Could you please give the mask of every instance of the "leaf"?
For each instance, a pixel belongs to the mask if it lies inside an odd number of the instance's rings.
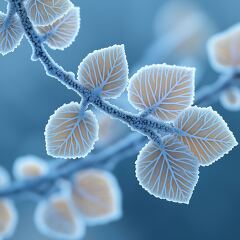
[[[233,111],[240,111],[240,89],[238,87],[234,86],[231,87],[225,90],[224,91],[220,96],[220,101],[222,105],[226,110]]]
[[[94,115],[91,111],[87,111],[82,115],[80,112],[80,104],[72,102],[72,103],[64,105],[57,110],[50,118],[45,131],[45,136],[47,153],[51,156],[55,157],[68,158],[77,158],[84,157],[92,150],[94,145],[98,138],[98,124],[97,120]]]
[[[39,231],[46,236],[57,239],[79,239],[83,237],[85,233],[85,226],[82,218],[78,217],[75,213],[74,209],[69,200],[66,196],[62,195],[58,196],[54,195],[49,198],[49,199],[41,201],[38,205],[35,212],[35,224]]]
[[[90,90],[95,90],[95,93],[99,94],[104,98],[115,98],[119,96],[125,89],[127,84],[128,78],[128,66],[126,58],[124,46],[122,45],[115,45],[108,48],[97,50],[87,56],[82,62],[79,67],[78,74],[78,79],[83,86]]]
[[[26,9],[29,17],[31,21],[34,25],[43,26],[50,24],[58,19],[64,15],[73,5],[70,0],[27,0],[26,5]]]
[[[119,219],[121,216],[121,193],[117,182],[114,176],[106,171],[94,169],[89,169],[78,172],[74,177],[73,183],[72,198],[75,206],[84,217],[89,225],[93,225],[106,223],[115,220]]]
[[[67,14],[50,25],[46,26],[41,26],[37,28],[38,32],[44,36],[46,36],[46,42],[49,47],[55,50],[58,49],[63,50],[68,47],[74,42],[77,35],[79,31],[80,25],[80,8],[76,7],[74,7],[69,10]]]
[[[233,147],[237,145],[236,139],[234,138],[233,134],[229,129],[226,123],[221,116],[210,108],[205,108],[191,107],[181,114],[175,122],[175,126],[179,129],[179,139],[188,146],[197,158],[202,166],[207,166],[211,164],[220,158],[225,154],[229,152]]]
[[[46,162],[40,158],[37,157],[33,155],[25,155],[27,156],[20,157],[15,160],[13,167],[13,174],[16,180],[27,180],[39,177],[47,174],[48,170],[48,166]]]
[[[1,218],[0,225],[0,238],[3,239],[8,239],[12,236],[15,231],[18,220],[18,215],[16,211],[16,209],[12,201],[7,199],[1,200],[0,201],[0,220]]]
[[[9,174],[5,168],[1,167],[0,168],[0,189],[5,187],[9,185],[11,181]]]
[[[198,179],[198,174],[199,164],[197,160],[187,147],[176,139],[175,136],[168,136],[163,138],[163,144],[162,148],[153,142],[149,142],[141,151],[136,162],[136,176],[141,186],[151,194],[156,197],[170,201],[181,203],[186,203],[188,204]]]
[[[164,121],[171,121],[175,119],[182,111],[188,107],[193,104],[194,88],[195,69],[191,68],[172,66],[163,64],[161,65],[155,65],[147,66],[141,69],[131,78],[130,83],[128,89],[128,97],[131,104],[137,109],[147,111],[152,114],[156,117]]]
[[[24,32],[20,21],[18,17],[17,16],[13,16],[12,18],[8,20],[8,23],[4,22],[6,21],[6,17],[7,15],[1,12],[0,13],[0,53],[3,55],[5,55],[9,53],[14,51],[20,44],[23,37]]]
[[[232,27],[226,31],[225,31],[221,33],[217,34],[210,39],[208,43],[208,52],[209,58],[213,68],[217,71],[222,72],[223,72],[230,69],[239,69],[240,67],[240,24],[237,24]]]

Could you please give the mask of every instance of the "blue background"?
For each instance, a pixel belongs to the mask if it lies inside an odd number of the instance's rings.
[[[108,239],[120,240],[176,239],[180,240],[227,239],[240,239],[240,170],[239,148],[235,148],[231,153],[210,167],[200,169],[200,178],[189,205],[180,205],[157,199],[147,193],[139,186],[135,176],[134,159],[127,159],[118,166],[115,171],[120,183],[123,193],[123,207],[124,215],[122,220],[103,226],[88,228],[85,239],[103,240]],[[0,138],[0,153],[1,164],[10,170],[14,160],[18,156],[31,153],[42,157],[46,157],[43,131],[48,119],[55,109],[67,102],[78,100],[77,95],[70,91],[53,79],[46,76],[42,66],[38,63],[30,61],[31,49],[28,43],[25,39],[15,52],[4,57],[0,56],[0,107],[1,111]],[[165,1],[159,0],[123,0],[119,1],[107,0],[84,0],[80,1],[74,0],[75,4],[81,7],[81,27],[79,35],[75,43],[69,48],[64,51],[50,51],[55,60],[69,70],[76,72],[80,61],[91,51],[117,43],[125,43],[129,66],[136,64],[155,37],[152,26],[157,9],[164,5]],[[240,2],[236,0],[221,1],[217,0],[207,0],[195,1],[191,1],[197,3],[210,17],[220,31],[236,23],[240,20],[239,10]],[[20,221],[16,233],[12,239],[16,240],[25,239],[38,240],[47,238],[38,233],[33,223],[32,218],[34,203],[24,201],[20,198],[17,202],[20,212]],[[240,116],[239,112],[229,112],[223,109],[218,103],[212,107],[219,112],[228,123],[238,140],[240,139],[239,126]],[[217,74],[208,66],[204,71],[204,82],[209,83],[217,79]],[[1,1],[0,6],[4,12],[5,2]]]

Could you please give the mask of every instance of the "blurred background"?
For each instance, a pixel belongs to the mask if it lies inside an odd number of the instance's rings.
[[[206,41],[212,34],[223,30],[240,21],[239,11],[240,5],[239,0],[220,1],[216,0],[187,1],[151,0],[123,0],[119,1],[105,0],[75,0],[73,3],[81,7],[81,27],[79,35],[75,43],[63,52],[59,51],[50,51],[55,60],[67,70],[77,72],[77,68],[80,62],[88,53],[100,48],[121,43],[125,44],[131,74],[140,67],[152,63],[162,63],[186,65],[197,67],[197,84],[199,88],[203,85],[216,81],[218,74],[213,71],[208,62],[206,50]],[[123,193],[123,209],[124,215],[121,220],[110,224],[87,229],[86,240],[101,240],[110,239],[119,240],[176,239],[180,240],[225,239],[240,239],[240,179],[239,175],[240,163],[240,148],[235,148],[232,152],[210,167],[200,169],[200,177],[189,206],[181,205],[157,199],[150,195],[140,187],[135,176],[135,158],[127,159],[119,164],[115,171]],[[30,60],[31,48],[26,39],[15,52],[4,57],[0,56],[1,85],[0,90],[0,107],[1,111],[0,140],[1,165],[10,170],[15,158],[25,154],[33,154],[47,159],[44,138],[44,129],[50,115],[64,103],[79,100],[76,94],[65,87],[55,80],[47,77],[41,65]],[[33,223],[32,215],[35,203],[19,198],[17,204],[20,214],[20,220],[16,233],[11,239],[15,240],[26,239],[37,240],[48,239],[38,233]],[[239,142],[240,138],[239,126],[240,116],[239,112],[228,112],[217,102],[213,107],[223,116]],[[6,6],[5,1],[0,1],[0,9],[5,12]],[[105,124],[106,131],[112,126]],[[119,129],[122,123],[118,123]]]

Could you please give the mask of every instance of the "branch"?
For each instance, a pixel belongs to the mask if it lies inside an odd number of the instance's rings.
[[[90,103],[111,116],[121,120],[136,131],[138,131],[159,144],[161,144],[161,139],[157,132],[171,134],[177,133],[173,125],[164,123],[138,115],[134,115],[123,110],[103,100],[98,96],[94,95],[91,91],[83,87],[76,81],[73,73],[67,72],[51,58],[43,46],[41,37],[37,35],[28,17],[22,0],[10,0],[12,8],[16,11],[20,18],[26,34],[32,46],[34,53],[32,59],[41,61],[48,75],[57,79],[68,88],[73,90],[79,94],[84,100],[82,103],[83,109]],[[0,197],[10,197],[28,192],[37,193],[43,188],[46,193],[54,186],[58,179],[65,178],[70,179],[75,172],[87,168],[104,168],[111,169],[115,167],[118,162],[136,155],[142,147],[145,142],[145,137],[140,135],[132,134],[112,145],[108,148],[96,154],[92,154],[84,161],[80,159],[77,161],[64,161],[53,168],[48,175],[36,179],[31,181],[15,182],[5,189],[0,190]],[[213,102],[216,101],[220,93],[236,82],[235,80],[240,78],[239,74],[232,72],[232,73],[221,77],[217,82],[209,86],[204,87],[197,92],[196,97],[195,104],[203,104],[209,101]],[[155,129],[157,133],[153,131]]]
[[[156,122],[149,119],[142,118],[141,116],[132,114],[121,109],[105,101],[99,96],[95,94],[91,91],[80,84],[75,78],[74,74],[70,72],[67,72],[52,59],[44,47],[42,43],[42,39],[36,32],[32,24],[27,15],[25,7],[22,0],[11,0],[10,4],[11,3],[15,9],[21,21],[26,35],[29,41],[32,46],[34,53],[32,57],[33,60],[40,60],[45,69],[46,73],[51,77],[55,78],[68,88],[73,90],[88,102],[92,104],[99,109],[112,117],[120,120],[124,123],[128,125],[131,129],[151,138],[152,134],[149,134],[152,130],[151,126],[155,126]],[[167,133],[173,133],[174,131],[173,127],[169,124],[160,122],[158,122],[159,128],[158,130]],[[151,140],[158,142],[155,137]]]

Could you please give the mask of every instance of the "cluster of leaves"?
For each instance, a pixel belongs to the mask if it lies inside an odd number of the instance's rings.
[[[26,4],[26,9],[28,13],[29,18],[31,21],[40,37],[45,44],[52,49],[57,50],[63,50],[71,45],[74,41],[79,31],[80,25],[80,9],[76,7],[68,0],[27,0],[25,4]],[[21,24],[19,17],[15,14],[13,16],[0,12],[0,54],[5,55],[12,52],[19,46],[24,35],[24,30]]]
[[[95,225],[104,224],[120,218],[122,214],[121,193],[119,186],[115,177],[110,173],[104,170],[96,169],[87,169],[76,172],[69,181],[65,180],[59,180],[55,187],[57,190],[43,198],[37,205],[34,216],[36,227],[42,234],[58,239],[78,239],[84,236],[86,227]],[[13,177],[20,182],[27,182],[44,176],[51,171],[51,167],[43,159],[30,155],[16,159],[13,169]],[[18,218],[17,212],[12,202],[3,198],[0,202],[0,237],[4,238],[10,237],[15,230]],[[7,172],[1,168],[0,171],[0,188],[6,188],[10,183],[10,178]]]
[[[210,165],[232,149],[237,143],[232,133],[221,116],[210,108],[202,108],[193,106],[194,99],[195,69],[191,68],[161,64],[142,67],[129,81],[128,74],[128,66],[124,45],[115,45],[110,47],[94,51],[87,56],[79,65],[77,83],[82,87],[90,92],[90,97],[103,100],[103,105],[107,99],[117,98],[127,89],[129,103],[140,112],[136,115],[128,114],[141,120],[157,122],[159,127],[163,124],[168,124],[175,131],[161,133],[161,129],[157,128],[151,130],[157,137],[159,141],[150,140],[140,152],[136,162],[136,175],[139,182],[149,193],[159,198],[180,203],[188,203],[198,180],[199,167]],[[57,238],[79,238],[83,236],[86,225],[90,225],[102,223],[118,218],[121,214],[121,200],[119,188],[114,177],[109,173],[102,170],[88,169],[76,173],[71,181],[66,184],[59,183],[61,191],[56,195],[51,195],[39,203],[36,210],[35,219],[37,226],[42,233]],[[97,117],[89,108],[89,99],[82,98],[81,102],[72,102],[64,105],[55,111],[48,121],[45,132],[46,148],[48,154],[53,157],[68,159],[84,158],[90,153],[98,139],[99,127]],[[75,40],[80,27],[80,10],[68,0],[25,0],[25,6],[29,18],[39,36],[40,40],[50,48],[63,50]],[[24,34],[24,29],[17,15],[10,8],[8,14],[0,13],[0,53],[6,54],[12,51],[19,45]],[[217,69],[238,67],[238,58],[230,56],[232,43],[228,34],[222,39],[218,37],[210,43],[211,55]],[[51,170],[47,164],[40,160],[29,157],[17,161],[13,172],[16,179],[27,181],[46,174]],[[9,234],[15,225],[16,215],[8,201],[0,211],[0,215],[11,220],[2,221],[8,223],[1,234]],[[137,121],[132,129],[140,129]],[[148,136],[148,125],[143,133]],[[115,113],[120,112],[118,108],[113,106]]]

